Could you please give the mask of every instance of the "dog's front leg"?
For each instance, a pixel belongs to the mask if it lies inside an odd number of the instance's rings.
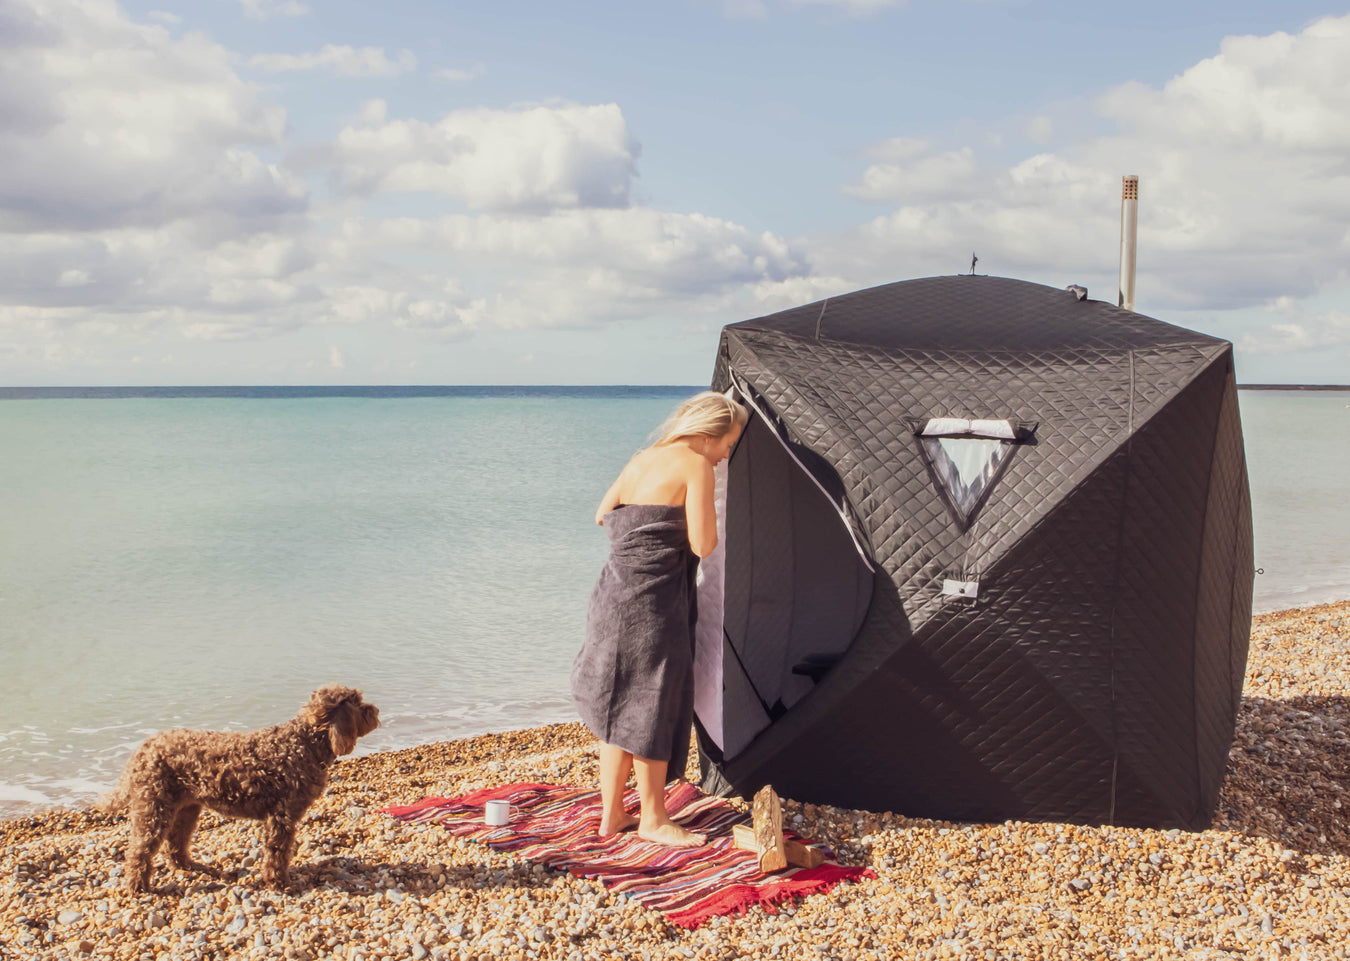
[[[265,854],[262,878],[264,884],[279,890],[287,888],[289,882],[289,868],[294,851],[298,822],[286,816],[274,816],[264,819],[264,836]]]

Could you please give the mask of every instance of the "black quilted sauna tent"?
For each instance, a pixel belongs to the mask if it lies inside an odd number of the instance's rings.
[[[1253,571],[1250,504],[1230,343],[1061,290],[1009,279],[962,275],[893,283],[729,326],[722,331],[713,387],[737,390],[752,409],[751,421],[719,480],[724,534],[701,574],[696,711],[705,790],[748,796],[764,783],[797,800],[947,819],[1018,819],[1200,828],[1212,817],[1232,738],[1249,638]]]

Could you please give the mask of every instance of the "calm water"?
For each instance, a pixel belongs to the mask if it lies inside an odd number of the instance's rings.
[[[610,390],[440,391],[440,396],[318,397],[307,391],[240,397],[0,400],[0,813],[89,797],[110,785],[132,747],[153,730],[174,726],[246,729],[289,717],[315,685],[335,681],[359,685],[382,710],[383,727],[361,744],[366,751],[573,718],[566,677],[584,629],[585,604],[607,544],[592,518],[597,499],[626,459],[688,388]],[[1343,500],[1350,469],[1350,393],[1243,392],[1242,405],[1256,517],[1258,611],[1350,597],[1350,512]]]

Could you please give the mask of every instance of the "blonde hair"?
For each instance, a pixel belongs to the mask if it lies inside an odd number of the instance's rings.
[[[714,391],[704,391],[682,402],[667,418],[653,434],[652,447],[664,446],[686,437],[702,436],[716,438],[724,436],[735,427],[745,427],[749,414],[745,407],[721,393]]]

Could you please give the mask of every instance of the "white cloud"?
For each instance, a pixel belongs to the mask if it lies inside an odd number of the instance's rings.
[[[723,0],[723,10],[726,16],[732,19],[743,20],[765,19],[769,12],[766,0]]]
[[[751,284],[750,289],[758,313],[765,314],[819,301],[826,298],[850,292],[853,288],[849,281],[837,276],[799,275],[777,280],[767,280]]]
[[[771,285],[811,273],[800,252],[782,239],[715,218],[628,207],[621,210],[563,210],[546,216],[454,215],[430,221],[415,218],[347,220],[328,253],[350,265],[365,265],[366,281],[332,295],[340,322],[362,323],[380,316],[409,331],[452,336],[487,328],[590,327],[621,319],[638,319],[675,308],[684,315],[726,309],[755,311],[752,288],[760,284]],[[443,264],[455,264],[462,281],[446,283]],[[437,265],[427,270],[393,266],[399,263]]]
[[[879,163],[900,163],[911,160],[930,152],[933,146],[925,140],[911,137],[893,137],[867,147],[862,153]]]
[[[309,7],[295,0],[239,0],[244,16],[249,19],[261,21],[265,21],[280,18],[291,18],[307,15],[310,11]]]
[[[7,368],[20,356],[43,370],[93,370],[114,343],[135,345],[135,356],[202,355],[190,342],[229,346],[335,325],[354,325],[396,336],[448,341],[487,329],[594,325],[666,311],[706,315],[738,297],[753,305],[752,285],[776,285],[811,273],[800,251],[772,234],[752,231],[718,218],[629,207],[638,148],[617,105],[562,105],[459,111],[433,123],[391,118],[384,100],[368,100],[328,153],[337,181],[356,193],[326,209],[312,209],[293,173],[262,160],[254,149],[285,146],[285,115],[233,72],[230,53],[195,34],[176,41],[161,27],[135,24],[113,6],[88,0],[59,22],[34,2],[24,2],[30,29],[0,71],[24,72],[32,98],[14,101],[0,126],[0,139],[22,161],[0,179],[0,316]],[[328,219],[361,204],[366,192],[434,190],[486,213],[438,219]]]
[[[147,15],[149,19],[171,24],[179,24],[183,21],[181,16],[171,12],[159,10],[151,10]]]
[[[314,52],[298,54],[257,54],[249,60],[249,65],[273,72],[290,72],[325,70],[342,76],[355,77],[363,76],[394,77],[416,69],[417,60],[414,54],[407,49],[398,51],[391,60],[381,47],[354,48],[350,46],[329,44]]]
[[[929,152],[928,148],[913,141],[903,141],[904,155],[898,153],[902,142],[890,141],[893,149],[880,151],[895,158],[870,165],[863,173],[859,181],[844,188],[847,193],[860,199],[870,201],[900,202],[961,196],[966,195],[977,185],[975,181],[977,170],[974,152],[968,147],[940,153]]]
[[[785,240],[770,233],[756,233],[726,220],[697,214],[679,214],[645,208],[568,210],[542,217],[452,215],[433,220],[406,218],[378,220],[353,219],[345,224],[341,238],[353,247],[368,246],[373,249],[418,248],[534,266],[585,270],[590,285],[608,286],[612,277],[622,277],[627,285],[687,294],[733,285],[782,280],[807,273],[803,255]]]
[[[795,4],[838,7],[855,16],[868,15],[884,9],[905,5],[905,0],[792,0]]]
[[[1342,311],[1324,311],[1309,315],[1300,303],[1288,297],[1278,299],[1270,308],[1278,321],[1263,328],[1248,332],[1237,343],[1238,350],[1254,355],[1279,354],[1350,346],[1350,313]]]
[[[927,273],[958,272],[975,250],[990,273],[1044,278],[1048,282],[1088,281],[1094,296],[1113,299],[1118,252],[1120,175],[1139,173],[1139,301],[1142,309],[1227,308],[1261,304],[1283,295],[1302,296],[1344,278],[1350,249],[1350,63],[1349,16],[1319,20],[1301,33],[1225,39],[1219,52],[1157,89],[1133,83],[1107,91],[1096,101],[1099,114],[1117,126],[1112,134],[1087,136],[1000,169],[985,168],[973,149],[938,150],[912,138],[889,141],[870,152],[874,161],[846,191],[864,199],[892,202],[896,209],[853,230],[817,239],[811,246],[817,268],[864,284]]]
[[[341,351],[336,345],[330,345],[329,350],[329,366],[336,370],[341,370],[345,368],[345,360]]]
[[[723,14],[729,18],[743,20],[768,18],[773,4],[800,7],[819,7],[839,9],[849,16],[861,18],[870,16],[886,10],[903,8],[909,6],[909,0],[722,0]]]
[[[99,344],[143,344],[154,338],[253,339],[310,322],[322,270],[302,235],[309,225],[306,187],[293,175],[254,152],[283,144],[286,114],[233,72],[233,54],[196,33],[174,40],[164,27],[134,23],[112,2],[81,0],[52,4],[35,0],[0,0],[15,30],[6,30],[6,56],[0,59],[0,168],[0,334],[13,351],[48,369],[95,369],[101,361]],[[4,96],[19,88],[23,98]]]
[[[376,265],[370,269],[352,271],[361,282],[325,288],[324,316],[320,320],[328,323],[400,329],[429,338],[458,338],[478,326],[484,301],[468,297],[456,279],[447,280],[441,275]]]
[[[381,98],[372,98],[363,103],[359,112],[358,117],[361,123],[375,126],[382,125],[387,121],[388,109],[387,101]]]
[[[5,157],[0,184],[0,229],[67,227],[88,229],[106,226],[163,224],[181,218],[268,221],[304,210],[305,188],[281,168],[260,159],[253,148],[280,144],[286,125],[285,111],[260,99],[257,89],[236,77],[229,52],[196,33],[175,40],[164,27],[132,23],[112,3],[82,0],[55,5],[37,0],[5,0],[19,29],[10,34],[0,66],[0,156]]]
[[[427,191],[457,198],[475,210],[542,210],[573,207],[622,207],[628,203],[638,150],[617,104],[603,104],[497,110],[484,109],[455,111],[434,124],[419,120],[371,120],[341,130],[330,154],[341,189],[358,194]]]
[[[674,310],[684,317],[755,313],[772,298],[772,290],[811,273],[804,257],[783,239],[715,218],[629,208],[559,211],[548,216],[458,215],[433,220],[368,218],[341,222],[331,236],[260,233],[205,243],[191,224],[75,233],[0,234],[0,326],[8,343],[38,345],[60,331],[63,342],[86,343],[92,339],[155,340],[160,354],[180,341],[232,342],[252,341],[334,324],[434,340],[451,340],[491,329],[574,328],[645,318]]]
[[[1200,62],[1158,90],[1135,82],[1120,86],[1101,98],[1101,113],[1117,120],[1139,137],[1209,147],[1246,148],[1264,146],[1280,150],[1345,151],[1350,144],[1350,63],[1346,63],[1350,40],[1350,16],[1321,18],[1296,35],[1280,32],[1265,36],[1236,36],[1223,39],[1218,55]]]
[[[1054,132],[1054,123],[1051,117],[1043,115],[1039,115],[1029,119],[1025,126],[1025,134],[1028,139],[1037,144],[1046,144],[1052,139]]]
[[[85,286],[92,282],[90,275],[86,270],[73,268],[61,271],[56,281],[57,287],[72,287]]]
[[[235,72],[240,58],[196,33],[176,39],[162,26],[136,23],[105,0],[64,0],[59,17],[45,0],[0,0],[7,47],[0,68],[0,370],[90,370],[110,344],[130,359],[251,350],[255,341],[307,338],[294,355],[314,370],[365,370],[367,343],[447,342],[509,330],[591,327],[628,320],[679,333],[903,277],[964,271],[977,251],[981,269],[1050,283],[1087,282],[1095,298],[1114,299],[1120,173],[1141,174],[1140,308],[1270,306],[1269,322],[1240,341],[1240,349],[1274,355],[1342,351],[1350,340],[1350,317],[1334,303],[1300,310],[1299,297],[1347,279],[1350,212],[1350,18],[1323,20],[1297,35],[1229,39],[1217,55],[1159,87],[1130,85],[1108,91],[1096,103],[1110,135],[1082,134],[1027,110],[1026,133],[1054,137],[1056,148],[995,164],[979,131],[968,146],[931,137],[895,137],[861,150],[857,176],[842,189],[885,212],[850,229],[794,240],[709,215],[653,209],[634,201],[639,147],[619,104],[561,104],[458,110],[435,120],[393,116],[385,100],[368,99],[328,146],[314,152],[310,176],[331,175],[337,199],[316,208],[292,168],[263,158],[287,147],[285,112]],[[332,47],[305,56],[311,70],[399,63],[387,54]],[[458,202],[431,215],[390,217],[387,210],[416,210],[420,200],[382,196],[425,191]],[[361,356],[344,354],[333,327],[361,327]]]
[[[486,66],[481,63],[476,63],[466,68],[456,68],[442,67],[432,72],[435,78],[457,83],[471,81],[486,74]]]
[[[317,284],[324,268],[304,242],[284,235],[263,233],[211,241],[193,224],[183,222],[165,227],[107,229],[99,231],[0,234],[0,305],[9,304],[15,311],[9,318],[28,321],[62,315],[72,323],[106,318],[131,327],[144,322],[155,326],[177,316],[200,316],[262,332],[299,323],[318,296]]]

